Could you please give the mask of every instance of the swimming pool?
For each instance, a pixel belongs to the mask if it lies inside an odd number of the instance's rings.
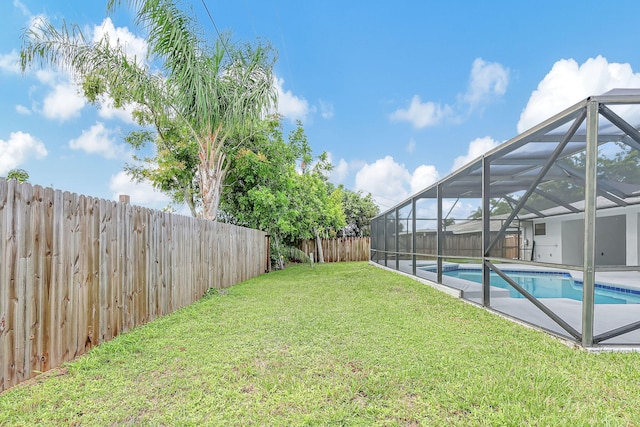
[[[582,301],[582,283],[573,280],[571,276],[567,273],[527,272],[516,272],[504,271],[513,280],[537,298],[567,298]],[[640,291],[631,290],[604,284],[596,284],[594,299],[596,304],[640,304]],[[443,272],[443,275],[454,277],[482,284],[482,274],[480,269],[458,269]],[[491,271],[491,285],[497,287],[509,290],[511,298],[526,298],[495,273]]]

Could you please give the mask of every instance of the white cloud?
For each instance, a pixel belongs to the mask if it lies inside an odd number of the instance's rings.
[[[9,54],[0,54],[0,71],[3,71],[14,74],[20,74],[19,56],[16,50],[12,50]]]
[[[100,117],[107,119],[118,119],[126,123],[135,123],[133,116],[133,112],[135,108],[133,104],[127,104],[120,108],[114,107],[114,103],[112,99],[105,97],[100,97],[99,102],[99,108],[98,113]]]
[[[62,83],[54,86],[53,91],[48,94],[44,100],[43,109],[43,113],[46,118],[52,119],[56,119],[63,121],[79,116],[80,112],[85,105],[85,100],[83,96],[79,94],[76,86],[70,83]]]
[[[439,124],[441,122],[447,117],[452,115],[453,111],[450,106],[446,105],[443,106],[432,102],[427,102],[423,103],[418,95],[414,95],[408,108],[404,109],[401,108],[397,110],[390,115],[390,119],[393,121],[405,121],[411,123],[413,127],[419,129]]]
[[[21,1],[17,0],[13,0],[13,6],[19,9],[24,16],[30,16],[31,14],[31,12],[29,10]]]
[[[412,194],[421,190],[436,182],[440,177],[435,167],[430,165],[422,165],[415,169],[413,173],[409,172],[404,164],[399,164],[391,156],[387,156],[382,159],[377,160],[371,164],[364,164],[361,169],[357,172],[355,179],[355,189],[367,193],[371,193],[376,202],[383,207],[390,207],[406,199]]]
[[[332,165],[334,166],[329,178],[333,182],[339,184],[344,182],[350,171],[349,163],[343,159],[340,159],[337,165]]]
[[[115,175],[111,176],[109,187],[113,194],[113,199],[118,200],[120,195],[129,195],[132,204],[145,206],[151,208],[162,208],[166,206],[170,203],[169,197],[161,192],[154,188],[150,182],[146,181],[138,183],[132,181],[129,175],[122,171]]]
[[[327,152],[328,161],[332,164],[333,168],[330,173],[328,178],[332,183],[337,184],[344,184],[351,173],[357,170],[362,167],[365,163],[359,160],[347,161],[342,158],[337,161],[338,162],[334,161],[333,156],[331,152]]]
[[[321,100],[319,101],[320,105],[321,116],[325,119],[329,119],[333,117],[334,115],[334,107],[332,104],[324,102],[325,101]]]
[[[478,138],[470,142],[467,153],[466,155],[457,157],[455,159],[451,170],[454,171],[481,156],[492,149],[499,145],[500,143],[487,136],[486,137]]]
[[[39,82],[52,88],[43,100],[42,113],[46,118],[64,121],[78,116],[87,103],[79,87],[73,80],[66,70],[48,68],[35,70],[35,75]],[[125,27],[115,27],[110,18],[106,18],[101,24],[89,29],[84,33],[92,33],[92,42],[98,42],[104,38],[112,45],[118,45],[130,59],[135,58],[138,63],[142,64],[146,58],[147,52],[147,42],[142,38],[136,36]],[[128,106],[122,109],[115,109],[111,100],[101,100],[98,104],[100,117],[107,119],[117,118],[128,123],[134,122],[131,115],[134,106]],[[37,16],[31,19],[31,25],[35,28],[41,24],[42,18]],[[0,67],[2,63],[3,56],[0,60]]]
[[[31,114],[31,110],[29,108],[19,104],[15,106],[16,113],[17,112],[23,115],[29,115]]]
[[[285,91],[283,88],[284,80],[280,78],[274,78],[274,84],[276,88],[278,99],[277,112],[285,118],[293,121],[298,120],[304,120],[311,110],[308,101],[303,98],[296,97],[290,90]]]
[[[415,150],[416,145],[416,141],[412,138],[411,137],[406,147],[406,151],[409,153],[413,153]]]
[[[53,86],[59,78],[59,74],[52,70],[53,69],[47,68],[49,69],[41,69],[37,70],[35,74],[37,79],[42,83],[47,84]]]
[[[144,64],[148,50],[148,46],[146,40],[133,34],[127,27],[115,27],[111,19],[108,17],[99,25],[93,27],[93,42],[98,43],[105,38],[111,46],[119,46],[129,59],[134,59],[140,65]]]
[[[127,27],[115,27],[111,19],[107,16],[101,24],[93,27],[93,42],[97,43],[105,39],[112,46],[118,46],[125,54],[129,59],[134,60],[140,66],[144,65],[148,52],[148,45],[145,39],[137,36],[130,31]],[[105,119],[118,119],[126,123],[134,123],[132,114],[135,107],[134,105],[126,105],[121,108],[115,108],[113,100],[104,96],[99,99],[99,108],[98,112],[99,116]]]
[[[509,81],[509,70],[498,63],[487,62],[480,58],[476,58],[473,63],[471,73],[468,90],[462,99],[473,109],[478,105],[494,97],[504,95],[506,91]]]
[[[464,109],[474,110],[488,101],[505,94],[509,83],[509,69],[498,63],[488,62],[480,58],[476,58],[473,63],[466,93],[458,95],[456,104],[452,106],[428,101],[423,103],[419,95],[414,95],[408,107],[396,109],[389,117],[392,121],[402,121],[411,123],[413,127],[419,129],[440,124],[446,119],[459,121],[461,116],[460,112]]]
[[[7,141],[0,139],[0,175],[4,175],[10,170],[17,167],[28,159],[33,158],[40,159],[45,157],[48,153],[43,143],[28,133],[18,132],[11,133]]]
[[[629,63],[610,63],[602,56],[588,59],[581,66],[573,59],[564,59],[557,61],[532,94],[520,117],[517,127],[519,133],[523,132],[589,96],[601,94],[615,88],[627,88],[640,87],[640,73],[634,73]]]
[[[43,24],[49,20],[46,14],[38,14],[34,15],[28,14],[28,32],[42,35]]]
[[[448,199],[446,198],[442,200],[442,211],[444,216],[449,219],[463,220],[469,217],[471,213],[477,209],[478,205],[469,202],[468,199]],[[436,225],[437,211],[437,199],[421,199],[417,201],[416,209],[418,218],[429,219],[432,221],[419,221],[418,228],[431,229],[435,229]]]
[[[444,199],[443,202],[443,215],[449,213],[448,218],[459,220],[464,220],[468,218],[475,211],[480,207],[479,200],[477,205],[466,199],[455,200],[451,199]]]
[[[87,130],[83,131],[81,135],[77,138],[69,141],[69,147],[74,150],[80,150],[92,154],[97,154],[105,158],[110,159],[121,158],[126,157],[127,153],[124,145],[116,143],[112,135],[113,131],[106,128],[102,123],[98,122]]]
[[[392,206],[407,198],[409,195],[407,187],[411,180],[411,175],[404,164],[397,164],[392,156],[387,156],[382,159],[378,159],[372,164],[366,164],[357,172],[355,180],[355,188],[366,193],[371,193],[375,200],[380,204],[384,206]]]
[[[347,161],[344,159],[340,159],[338,163],[334,164],[334,168],[329,176],[330,181],[335,184],[345,184],[353,180],[352,174],[358,171],[367,164],[366,162],[361,160],[355,160]]]
[[[439,174],[435,166],[431,165],[420,165],[414,172],[411,178],[410,185],[410,193],[414,194],[437,182],[439,179]]]

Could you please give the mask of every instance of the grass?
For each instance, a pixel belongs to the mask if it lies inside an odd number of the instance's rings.
[[[410,279],[360,263],[296,266],[247,281],[224,292],[211,294],[191,306],[139,328],[102,345],[75,361],[0,394],[0,425],[219,425],[224,426],[277,425],[367,426],[472,425],[640,425],[640,353],[592,354],[568,347],[544,334],[515,324],[443,294]]]

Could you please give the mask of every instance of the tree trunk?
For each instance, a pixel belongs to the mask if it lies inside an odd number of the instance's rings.
[[[223,172],[221,168],[211,169],[200,167],[200,173],[202,197],[203,208],[202,215],[204,219],[216,221],[217,213],[220,201],[223,177]],[[222,158],[218,162],[223,163]]]
[[[274,236],[275,242],[278,258],[277,265],[279,266],[280,270],[283,270],[284,268],[284,260],[282,254],[281,256],[281,252],[278,238],[276,237],[278,236]]]
[[[193,196],[189,190],[188,189],[184,189],[184,200],[187,205],[189,208],[191,214],[194,218],[197,217],[197,212]]]
[[[317,262],[320,263],[324,263],[324,258],[322,245],[322,241],[317,230],[318,229],[314,230],[316,235],[316,244],[318,252],[318,258]]]
[[[225,141],[220,137],[221,123],[217,130],[207,138],[200,142],[199,161],[200,159],[199,169],[203,207],[202,214],[204,219],[215,221],[217,217],[217,213],[220,201],[222,186],[225,174],[225,163],[226,157],[222,149]]]

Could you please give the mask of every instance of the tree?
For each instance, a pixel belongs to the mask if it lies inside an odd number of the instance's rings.
[[[7,180],[12,180],[12,179],[16,180],[21,183],[27,183],[29,179],[29,175],[27,171],[23,169],[11,169],[7,174]]]
[[[294,225],[289,224],[285,210],[290,201],[287,193],[293,185],[296,161],[306,155],[309,150],[296,141],[285,142],[282,133],[280,118],[271,116],[261,124],[261,130],[255,133],[233,152],[229,153],[230,170],[224,190],[224,195],[221,206],[222,210],[231,222],[261,229],[270,232],[277,230],[294,233],[293,229]]]
[[[371,194],[363,195],[361,191],[356,192],[346,189],[342,186],[340,186],[343,198],[342,203],[345,215],[346,225],[340,230],[339,235],[345,237],[361,237],[370,235],[370,225],[371,219],[379,214],[379,208],[374,201]]]
[[[44,19],[27,31],[21,53],[22,70],[38,58],[41,64],[54,65],[70,70],[82,83],[85,94],[90,101],[96,101],[102,95],[110,96],[118,107],[128,104],[136,105],[136,117],[141,125],[154,125],[160,145],[174,148],[176,141],[184,142],[187,150],[197,150],[197,178],[202,206],[202,217],[212,220],[216,219],[224,179],[228,170],[227,153],[231,135],[240,135],[242,130],[249,129],[275,102],[272,68],[274,60],[271,49],[265,46],[234,46],[226,37],[218,41],[212,48],[198,38],[198,31],[193,19],[178,8],[172,0],[108,0],[107,11],[112,12],[124,2],[136,12],[136,23],[148,32],[147,39],[151,59],[158,62],[163,73],[157,75],[135,58],[129,58],[118,45],[112,45],[106,37],[97,42],[88,42],[78,26],[67,27],[65,23],[59,31]],[[193,180],[184,175],[174,181],[168,180],[165,173],[154,174],[142,169],[129,168],[134,176],[150,178],[160,190],[180,192],[187,202],[194,194]],[[159,149],[158,163],[167,160],[174,161],[173,154]],[[148,141],[149,137],[143,137],[138,142]],[[178,160],[169,169],[180,165]]]
[[[604,156],[598,156],[598,177],[608,181],[629,183],[631,184],[640,185],[640,151],[627,145],[621,143],[617,143],[618,149],[615,154],[611,158]],[[586,161],[586,154],[581,158],[583,166]]]
[[[300,214],[300,222],[302,231],[312,231],[312,237],[315,237],[318,250],[318,262],[323,263],[324,259],[321,242],[321,237],[327,237],[330,232],[335,236],[338,230],[345,226],[345,217],[342,205],[342,193],[340,189],[335,189],[327,183],[326,176],[316,170],[311,173],[302,173],[298,180],[298,184],[293,188],[294,200],[300,201],[296,207]],[[328,165],[325,155],[318,163]],[[310,237],[302,235],[298,238],[304,239]]]
[[[570,156],[557,160],[556,165],[572,173],[567,173],[564,177],[551,179],[540,183],[537,187],[538,192],[531,194],[522,210],[527,213],[528,206],[538,211],[543,211],[558,206],[557,199],[561,199],[562,203],[571,204],[585,200],[585,182],[584,178],[586,169],[586,151],[581,151]],[[600,149],[597,160],[597,178],[599,182],[616,183],[623,183],[628,184],[631,192],[640,185],[640,151],[624,143],[616,142],[617,149],[612,154],[606,155]],[[513,207],[503,199],[491,199],[491,214],[494,215],[511,213]],[[478,219],[482,217],[482,209],[479,207],[469,215],[469,219]]]
[[[228,220],[243,225],[267,231],[272,237],[275,255],[281,252],[282,247],[293,246],[299,240],[308,239],[335,232],[345,225],[341,191],[328,185],[325,175],[330,166],[325,153],[314,159],[301,123],[289,134],[287,142],[283,137],[280,117],[270,117],[262,123],[262,131],[254,133],[229,159],[232,164],[222,200],[221,208]],[[302,164],[314,166],[306,166],[303,171],[295,167]]]
[[[490,216],[498,215],[509,214],[512,212],[512,207],[507,200],[501,198],[499,199],[495,199],[491,198],[490,201]],[[482,207],[479,207],[471,213],[468,217],[468,219],[482,219]]]
[[[172,204],[186,204],[192,216],[196,217],[201,210],[200,186],[198,176],[198,146],[193,140],[188,138],[188,131],[176,128],[165,128],[159,136],[147,130],[132,131],[125,137],[125,141],[136,150],[141,150],[146,144],[155,144],[156,148],[153,155],[149,157],[141,157],[134,153],[136,162],[125,166],[125,171],[138,182],[146,180],[152,182],[155,187],[171,197]]]
[[[625,144],[616,142],[617,150],[612,154],[606,155],[600,150],[598,154],[597,165],[597,178],[599,182],[618,183],[630,184],[629,188],[637,188],[640,184],[640,151]],[[582,151],[571,156],[558,160],[557,164],[573,172],[562,179],[555,179],[539,184],[538,189],[547,194],[561,199],[566,203],[571,204],[585,200],[585,184],[584,177],[586,169],[586,152]],[[527,201],[527,205],[531,206],[540,211],[558,206],[556,202],[538,193],[533,193]]]

